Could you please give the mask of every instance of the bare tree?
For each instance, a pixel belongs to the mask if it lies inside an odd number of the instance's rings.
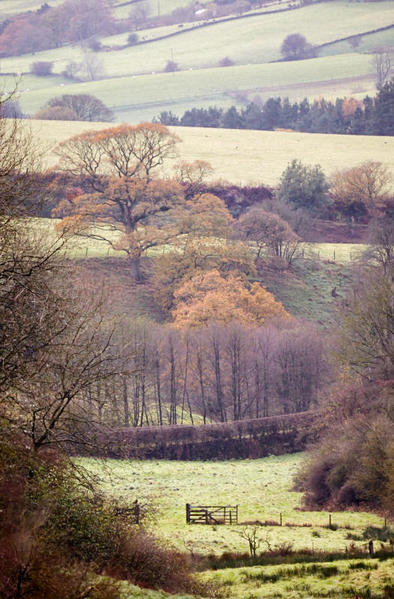
[[[390,51],[385,49],[381,49],[374,54],[373,60],[373,64],[375,69],[376,77],[376,86],[379,90],[388,80],[391,72],[392,62],[392,56]]]
[[[261,537],[259,528],[257,525],[252,527],[245,527],[241,529],[238,533],[240,537],[248,542],[249,549],[251,558],[257,558],[257,551],[260,547],[263,541]]]
[[[76,431],[82,393],[97,380],[104,380],[118,369],[117,357],[110,351],[112,331],[105,328],[98,302],[93,302],[88,288],[77,287],[75,272],[62,260],[62,252],[66,239],[63,235],[49,243],[43,242],[39,229],[29,216],[33,214],[39,199],[31,171],[39,167],[39,152],[29,132],[17,120],[0,119],[0,385],[0,414],[5,421],[29,437],[32,447],[37,449],[45,444],[68,439],[72,431]]]

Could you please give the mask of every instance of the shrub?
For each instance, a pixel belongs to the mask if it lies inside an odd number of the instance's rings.
[[[30,65],[30,69],[31,73],[37,76],[44,77],[48,76],[52,74],[53,62],[51,61],[38,61],[36,62],[35,62]]]
[[[164,72],[174,72],[179,70],[179,64],[171,60],[167,62],[165,68],[164,67]]]
[[[219,66],[221,67],[225,67],[232,66],[235,64],[233,60],[228,57],[223,57],[219,62]]]
[[[100,52],[98,51],[102,50],[102,44],[100,40],[96,37],[93,37],[87,41],[87,46],[90,50],[94,52]]]
[[[41,109],[35,114],[33,118],[41,120],[51,120],[70,121],[74,121],[79,120],[77,115],[72,109],[65,107],[58,106],[52,107],[47,106]]]
[[[15,438],[11,441],[6,434],[0,435],[0,584],[0,596],[4,599],[13,599],[17,597],[55,599],[71,599],[88,596],[95,599],[114,599],[120,595],[116,583],[95,578],[104,571],[114,577],[121,577],[136,584],[176,591],[199,591],[190,574],[190,566],[185,556],[162,544],[143,528],[118,515],[112,503],[107,502],[94,488],[92,481],[86,479],[86,474],[78,476],[68,460],[51,451],[34,454]]]
[[[306,38],[302,35],[298,33],[290,34],[283,40],[281,47],[281,54],[286,58],[292,60],[300,59],[305,57],[306,53],[310,46],[307,42]]]
[[[74,61],[70,61],[62,72],[61,74],[67,79],[73,80],[77,80],[78,79],[78,75],[81,70],[81,64]]]
[[[52,98],[48,102],[47,107],[57,107],[66,108],[72,110],[80,121],[109,121],[113,120],[113,113],[101,100],[89,94],[64,94],[64,95]]]
[[[139,39],[138,34],[134,33],[130,33],[128,36],[127,41],[128,45],[131,46],[136,45],[139,41]]]

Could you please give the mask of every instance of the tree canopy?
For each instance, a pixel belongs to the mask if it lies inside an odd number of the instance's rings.
[[[320,165],[309,166],[304,164],[298,160],[293,160],[287,167],[282,174],[277,192],[277,197],[282,200],[292,205],[296,208],[303,208],[311,212],[317,211],[329,202],[327,194],[329,186],[324,173]]]

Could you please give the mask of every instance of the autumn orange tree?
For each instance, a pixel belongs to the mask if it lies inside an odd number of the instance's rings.
[[[235,271],[239,273],[251,274],[255,272],[253,258],[247,245],[240,241],[229,238],[229,234],[232,230],[233,219],[224,203],[220,198],[208,193],[194,196],[192,200],[186,201],[179,215],[178,229],[180,233],[174,241],[173,248],[156,257],[154,276],[155,297],[160,306],[167,311],[174,307],[174,292],[184,281],[189,280],[195,275],[214,269],[227,273]]]
[[[182,284],[175,293],[176,306],[172,313],[174,324],[177,328],[186,328],[201,327],[213,322],[228,324],[233,321],[252,326],[263,325],[266,321],[275,317],[284,318],[290,317],[281,303],[276,301],[273,295],[256,282],[249,285],[246,278],[239,274],[229,273],[226,278],[216,269],[210,271],[197,274]]]
[[[87,188],[86,193],[68,195],[57,207],[55,215],[63,217],[62,226],[81,236],[85,236],[104,241],[116,249],[125,251],[130,258],[133,272],[137,279],[141,277],[140,260],[143,253],[150,247],[169,241],[173,232],[171,226],[160,227],[159,216],[169,212],[184,200],[180,186],[175,181],[165,181],[153,177],[154,172],[164,163],[165,159],[174,155],[178,138],[165,127],[159,124],[144,123],[136,126],[122,125],[103,130],[86,132],[73,137],[59,145],[56,151],[60,159],[58,169],[82,178]],[[120,233],[120,237],[114,237],[114,233]]]

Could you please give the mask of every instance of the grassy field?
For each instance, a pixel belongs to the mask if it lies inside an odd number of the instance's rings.
[[[373,94],[375,90],[374,71],[370,55],[366,53],[390,38],[386,36],[374,38],[368,35],[356,51],[346,42],[323,49],[319,58],[288,63],[269,63],[280,58],[280,46],[285,36],[296,31],[304,34],[310,43],[319,44],[386,25],[394,20],[393,4],[387,0],[377,3],[352,3],[342,0],[327,3],[314,5],[279,14],[264,15],[216,24],[183,33],[176,37],[97,54],[103,69],[103,80],[80,83],[66,81],[59,76],[69,61],[81,61],[82,55],[78,45],[17,57],[2,59],[2,72],[28,73],[32,62],[40,60],[53,61],[55,77],[42,78],[27,76],[21,83],[21,102],[24,111],[32,115],[52,97],[64,92],[63,87],[73,93],[90,93],[97,96],[113,109],[117,119],[132,122],[150,119],[162,110],[172,110],[179,115],[193,106],[241,104],[243,100],[233,94],[241,92],[250,98],[256,92],[264,98],[274,95],[289,96],[292,100],[304,97],[358,95]],[[161,28],[137,32],[141,40],[172,32],[174,28]],[[102,39],[105,45],[119,46],[125,43],[127,34]],[[181,71],[169,74],[161,73],[169,59],[177,62]],[[235,67],[219,67],[219,61],[225,57],[232,58]],[[12,87],[13,82],[2,77],[3,86]]]
[[[36,10],[40,8],[44,2],[41,0],[0,0],[0,12],[1,18],[9,17],[16,14],[30,10]],[[52,6],[56,6],[62,3],[63,0],[50,0],[49,4]]]
[[[227,590],[230,597],[241,599],[309,599],[328,597],[334,597],[338,599],[353,597],[383,598],[392,597],[393,568],[394,560],[390,560],[383,562],[376,560],[337,561],[333,563],[326,563],[289,566],[253,567],[249,568],[227,569],[216,573],[208,572],[200,578],[206,581],[214,581]]]
[[[147,9],[149,16],[155,17],[170,14],[173,10],[187,6],[189,4],[188,0],[146,0],[142,3]],[[115,1],[114,11],[117,18],[127,18],[133,9],[133,5],[121,6],[116,6],[119,2]],[[202,5],[208,3],[209,0],[201,0],[198,2]]]
[[[248,96],[252,93],[263,92],[266,96],[281,95],[304,97],[308,94],[308,86],[312,85],[321,91],[326,88],[326,82],[331,80],[329,93],[344,95],[373,93],[373,67],[370,56],[358,54],[331,56],[288,63],[252,64],[235,66],[185,70],[172,73],[155,73],[163,70],[165,64],[172,56],[169,48],[167,54],[153,53],[156,64],[151,73],[136,75],[141,64],[140,71],[148,71],[142,53],[139,58],[140,62],[130,62],[126,54],[119,52],[116,76],[110,80],[104,79],[98,81],[67,84],[67,93],[87,93],[98,97],[115,112],[116,121],[138,122],[144,118],[152,118],[162,110],[171,110],[181,114],[190,106],[200,106],[201,101],[221,105],[223,100],[231,98],[232,104],[240,102],[237,93],[242,92]],[[26,86],[23,77],[20,86],[20,101],[23,111],[32,115],[43,106],[51,98],[65,93],[64,87],[64,79],[48,78],[46,87],[42,87],[42,79],[37,90],[32,76],[30,76],[30,86]],[[9,88],[13,86],[14,80],[10,77],[2,77],[3,85]],[[127,75],[119,76],[120,72],[128,71]],[[5,68],[12,68],[16,65],[9,65]],[[51,59],[49,54],[44,59]]]
[[[183,552],[204,555],[220,555],[224,552],[248,552],[248,544],[239,533],[251,527],[250,521],[278,521],[282,513],[283,526],[258,526],[257,533],[261,542],[260,550],[274,549],[282,544],[289,544],[295,549],[308,549],[317,555],[320,551],[343,552],[347,546],[351,551],[366,552],[366,541],[361,539],[363,531],[369,526],[381,527],[384,523],[379,516],[363,512],[331,512],[333,529],[328,529],[329,514],[325,512],[300,511],[301,494],[292,490],[293,476],[307,459],[304,453],[284,456],[272,456],[262,459],[219,462],[193,462],[77,459],[77,462],[93,474],[106,494],[129,504],[137,498],[142,505],[148,505],[153,517],[150,525],[158,536]],[[316,599],[327,597],[342,599],[357,596],[372,599],[392,597],[394,559],[383,561],[376,559],[351,559],[346,560],[232,568],[208,570],[197,575],[201,581],[215,584],[221,596],[233,599]],[[196,505],[239,505],[239,525],[225,526],[187,525],[185,521],[185,506],[187,502]],[[122,599],[164,599],[170,596],[162,592],[143,589],[124,583]],[[170,595],[175,599],[186,599],[189,595]]]
[[[319,259],[322,261],[331,261],[336,262],[340,265],[349,263],[358,257],[365,247],[361,244],[337,243],[304,243],[304,256],[308,259]],[[95,240],[83,238],[75,238],[70,244],[70,248],[68,255],[74,258],[92,257],[97,258],[105,257],[109,255],[121,257],[126,255],[123,252],[114,250],[108,247],[107,243]],[[35,229],[39,235],[45,237],[47,240],[56,239],[56,227],[59,223],[61,219],[54,219],[38,218],[33,220]],[[117,234],[111,233],[111,239],[115,242],[117,238]]]
[[[197,69],[217,66],[221,58],[228,55],[238,65],[268,63],[281,57],[280,48],[282,41],[289,33],[298,32],[305,36],[310,44],[316,45],[388,25],[394,21],[394,10],[391,2],[385,1],[374,4],[366,3],[351,3],[341,0],[337,0],[328,3],[313,5],[287,12],[257,16],[228,22],[220,22],[210,26],[186,31],[178,36],[148,44],[129,47],[121,51],[106,52],[100,55],[105,71],[109,77],[162,71],[167,60],[171,58],[178,63],[181,69]],[[81,55],[78,46],[71,46],[19,57],[2,59],[2,71],[27,71],[31,62],[37,60],[48,60],[48,53],[54,63],[54,72],[60,73],[68,60],[76,60]],[[140,39],[154,35],[155,29],[137,32]],[[321,70],[320,79],[331,79],[332,75]],[[357,65],[353,65],[353,74],[361,74]],[[107,45],[111,45],[111,38],[104,38],[103,42]],[[119,36],[112,41],[117,45]],[[160,29],[157,36],[163,33]],[[351,55],[348,60],[352,61]]]
[[[292,490],[292,478],[306,458],[303,453],[284,456],[272,456],[264,459],[217,462],[195,462],[112,460],[106,461],[87,459],[79,460],[88,470],[98,476],[103,490],[111,496],[121,497],[130,504],[136,497],[143,502],[149,502],[159,517],[159,521],[155,526],[156,532],[173,543],[180,549],[205,554],[220,554],[226,551],[248,551],[248,544],[239,535],[240,526],[190,526],[185,523],[185,506],[187,502],[196,505],[239,505],[239,522],[274,520],[278,522],[281,512],[284,526],[261,526],[261,537],[267,537],[273,546],[285,541],[293,543],[296,549],[305,548],[318,550],[344,551],[351,541],[346,538],[350,529],[352,534],[360,534],[368,526],[382,526],[382,519],[376,515],[360,512],[340,512],[332,514],[332,522],[341,527],[348,526],[352,529],[339,528],[335,531],[322,527],[328,524],[328,513],[300,511],[301,494]],[[353,541],[360,548],[364,542]],[[305,523],[313,526],[300,526]]]
[[[394,165],[392,159],[394,152],[394,138],[374,136],[349,136],[284,132],[251,131],[199,128],[171,128],[180,138],[178,159],[190,161],[200,159],[209,161],[214,169],[213,180],[222,179],[235,184],[256,184],[277,185],[284,168],[294,159],[298,159],[307,164],[320,164],[328,177],[336,170],[354,166],[368,160],[381,161],[394,176]],[[37,140],[46,152],[44,158],[44,164],[49,167],[56,163],[56,156],[51,152],[58,143],[85,130],[94,130],[108,127],[108,123],[96,123],[49,121],[33,121],[28,124]],[[169,161],[165,175],[171,175],[173,161]]]

